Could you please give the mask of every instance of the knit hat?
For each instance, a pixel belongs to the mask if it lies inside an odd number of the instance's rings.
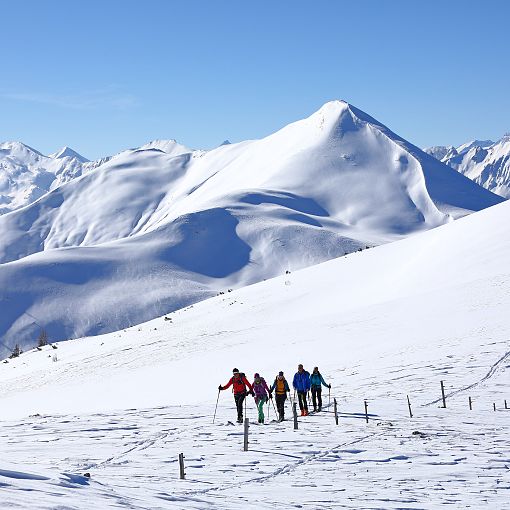
[[[281,376],[285,375],[284,374],[283,370],[282,372],[281,370],[278,375]]]
[[[233,371],[234,375],[236,373],[239,373],[239,370],[236,368],[234,368]]]
[[[259,374],[260,373],[255,373],[254,376],[255,379],[258,379],[260,377]]]

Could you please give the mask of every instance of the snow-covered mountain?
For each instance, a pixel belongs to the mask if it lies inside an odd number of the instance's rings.
[[[508,271],[510,206],[507,202],[400,241],[350,255],[210,299],[139,326],[100,337],[63,342],[56,351],[47,346],[0,365],[0,432],[2,500],[6,508],[146,508],[211,509],[337,508],[376,509],[509,508],[508,427],[510,413],[503,404],[509,398],[510,278]],[[236,418],[231,391],[217,392],[218,384],[225,384],[236,366],[250,378],[258,371],[270,382],[281,369],[290,383],[299,362],[309,370],[318,366],[338,404],[339,422],[336,426],[326,387],[323,391],[324,411],[298,419],[299,430],[293,430],[291,402],[286,402],[286,422],[273,423],[274,407],[263,407],[269,423],[258,426],[254,401],[248,396],[246,410],[250,423],[248,452],[243,451],[242,428],[227,422]],[[186,480],[179,480],[177,455],[185,454]],[[442,409],[440,382],[444,382],[447,407]],[[368,403],[369,423],[364,420],[364,400]],[[26,496],[37,493],[33,506]],[[409,415],[407,396],[414,415]]]
[[[36,150],[20,142],[5,142],[0,144],[0,214],[4,214],[20,208],[33,202],[54,188],[79,176],[87,169],[92,169],[95,165],[68,147],[63,148],[51,156],[45,156]]]
[[[466,143],[456,148],[452,146],[438,146],[425,149],[425,151],[492,192],[510,199],[510,135],[506,135],[497,142],[489,140],[477,140]]]
[[[453,150],[455,150],[456,149],[452,146],[431,146],[433,147],[424,148],[423,151],[441,161]]]
[[[69,147],[65,146],[56,152],[47,156],[32,148],[20,142],[5,142],[0,144],[0,215],[19,209],[32,203],[48,192],[98,167],[119,155],[105,157],[95,161],[90,161]],[[191,150],[173,140],[154,140],[140,147],[139,149],[156,149],[175,156],[181,154],[191,152]],[[130,153],[136,149],[131,149],[122,153]]]
[[[69,147],[65,146],[58,151],[54,153],[49,155],[49,157],[54,159],[73,158],[83,163],[89,162],[89,160],[85,158]]]
[[[156,149],[169,155],[176,156],[188,153],[195,152],[187,147],[179,143],[175,139],[165,140],[158,139],[150,142],[139,147],[140,150]]]
[[[367,247],[381,244],[442,225],[458,217],[496,204],[502,200],[415,147],[363,112],[344,102],[334,100],[306,119],[291,124],[264,139],[224,145],[210,151],[188,151],[156,142],[151,146],[121,153],[94,170],[51,191],[29,206],[0,217],[0,288],[4,289],[0,330],[6,344],[32,344],[42,326],[53,340],[112,331],[135,324],[205,298],[227,288],[243,286]]]

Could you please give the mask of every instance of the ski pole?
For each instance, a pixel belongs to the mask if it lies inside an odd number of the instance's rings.
[[[218,390],[218,394],[215,408],[213,420],[212,424],[213,423],[214,425],[216,413],[219,399],[220,394],[221,390]]]
[[[276,418],[278,419],[278,413],[275,406],[274,399],[273,401],[272,397],[270,397],[271,402],[272,402],[275,413]]]
[[[331,403],[331,387],[328,388],[329,398],[329,402],[328,407],[330,407]]]

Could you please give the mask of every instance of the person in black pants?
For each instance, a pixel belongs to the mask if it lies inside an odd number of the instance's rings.
[[[283,371],[280,371],[270,389],[271,390],[270,397],[272,392],[275,391],[275,397],[277,409],[279,416],[279,421],[284,421],[284,412],[285,401],[287,397],[287,392],[290,392],[290,388],[286,379],[285,379]]]
[[[234,398],[237,410],[237,419],[238,423],[243,423],[243,404],[244,400],[247,395],[247,388],[249,389],[249,393],[253,396],[253,392],[251,384],[248,381],[244,373],[240,373],[238,369],[234,367],[233,372],[233,376],[225,386],[220,385],[217,390],[224,390],[228,388],[233,385]]]
[[[312,398],[314,412],[317,411],[317,402],[318,404],[318,410],[321,411],[322,407],[321,388],[321,384],[330,389],[331,385],[326,384],[323,378],[318,369],[318,367],[314,367],[313,373],[311,374],[310,379]]]
[[[310,374],[304,369],[302,364],[298,364],[298,370],[294,376],[293,381],[293,387],[297,392],[299,404],[302,416],[308,416],[307,394],[310,389]]]

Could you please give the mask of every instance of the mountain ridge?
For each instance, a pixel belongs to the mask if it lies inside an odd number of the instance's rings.
[[[505,135],[496,142],[489,140],[473,140],[457,147],[449,146],[438,146],[425,149],[426,152],[485,188],[505,198],[510,198],[510,135]]]
[[[38,329],[28,315],[43,318],[50,336],[55,340],[102,333],[135,324],[206,298],[228,288],[240,287],[368,247],[386,243],[438,226],[502,200],[420,150],[371,117],[347,103],[334,100],[305,119],[291,123],[265,138],[225,145],[209,151],[190,151],[170,143],[170,153],[163,152],[157,143],[143,149],[122,152],[90,172],[60,186],[27,207],[0,217],[0,286],[6,290],[5,314],[0,319],[0,335],[12,343],[16,338],[28,345]]]

